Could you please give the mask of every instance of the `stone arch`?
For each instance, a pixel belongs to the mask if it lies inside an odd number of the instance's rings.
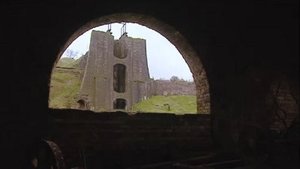
[[[117,13],[115,14],[107,15],[93,20],[84,25],[74,32],[61,49],[56,58],[55,64],[57,63],[60,57],[65,50],[74,40],[85,32],[95,27],[107,24],[114,23],[124,22],[137,23],[144,26],[154,30],[162,35],[172,43],[177,49],[183,57],[188,65],[193,76],[196,87],[197,105],[197,113],[210,113],[211,108],[210,101],[209,83],[203,66],[201,61],[196,52],[191,46],[183,35],[173,27],[162,22],[153,17],[140,14],[132,13]]]

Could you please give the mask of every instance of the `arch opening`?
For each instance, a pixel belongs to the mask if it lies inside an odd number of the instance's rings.
[[[115,99],[115,100],[113,104],[114,109],[120,109],[125,110],[126,108],[126,103],[127,103],[125,99],[119,98]]]
[[[132,141],[122,144],[125,148],[127,152],[134,152],[142,150],[148,142],[143,142],[150,139],[154,147],[150,146],[150,151],[142,152],[148,154],[141,158],[149,163],[148,159],[160,161],[162,159],[171,161],[179,157],[187,157],[191,154],[196,153],[203,153],[202,147],[195,148],[192,144],[188,143],[181,146],[181,150],[177,151],[178,144],[182,144],[182,140],[173,144],[169,142],[169,134],[174,134],[175,138],[181,137],[194,143],[200,139],[193,134],[203,137],[205,141],[198,143],[203,145],[210,141],[210,137],[207,134],[209,129],[196,127],[197,131],[191,129],[195,126],[195,122],[204,126],[209,126],[209,116],[205,115],[192,115],[197,118],[192,121],[189,120],[191,116],[175,116],[175,121],[173,115],[163,115],[158,117],[157,115],[143,113],[141,116],[137,115],[134,119],[129,116],[122,116],[122,123],[125,122],[125,130],[120,130],[126,133],[137,133],[134,137],[130,134],[127,140]],[[209,89],[205,71],[196,53],[181,34],[171,27],[151,17],[135,14],[115,14],[92,21],[75,32],[61,51],[57,59],[59,59],[63,52],[71,42],[83,33],[91,28],[110,23],[123,22],[137,23],[152,29],[158,32],[169,40],[179,51],[188,65],[193,75],[194,81],[196,85],[197,109],[197,113],[210,114],[210,106]],[[103,71],[93,72],[101,75],[99,77],[91,75],[89,80],[90,86],[89,90],[100,90],[98,84],[104,88],[112,90],[113,95],[107,95],[103,97],[97,98],[97,96],[92,94],[82,93],[82,98],[77,98],[80,106],[86,105],[89,106],[88,110],[99,110],[103,112],[108,111],[95,106],[95,103],[107,104],[107,100],[113,101],[108,104],[113,111],[127,111],[131,104],[131,100],[127,100],[128,84],[126,84],[126,90],[122,93],[114,91],[114,78],[116,84],[127,79],[130,74],[126,74],[123,80],[118,81],[117,74],[122,75],[131,68],[125,64],[131,55],[126,48],[127,55],[124,58],[121,50],[101,50],[103,53],[110,54],[115,61],[113,65],[122,64],[126,66],[123,70],[119,69],[116,73],[116,79],[114,75]],[[139,98],[137,97],[132,99],[146,99],[147,95],[147,88],[143,79],[132,80],[133,90],[141,95],[146,96]],[[101,119],[103,125],[110,124],[120,124],[120,118],[107,118],[106,113],[94,115],[100,118],[90,119],[98,123]],[[152,150],[158,150],[156,146],[160,147],[164,136],[167,136],[165,143],[173,153],[172,154],[161,152],[158,153]],[[94,146],[98,153],[105,152],[105,156],[111,145],[117,144],[105,144],[97,142]],[[91,155],[88,159],[93,161],[88,163],[96,163],[100,166],[107,163],[112,164],[109,160],[104,160],[96,155]],[[117,46],[121,47],[121,45],[114,45],[110,32],[105,33],[101,32],[101,36],[107,38],[113,46]],[[180,132],[170,132],[166,129],[166,125],[172,126],[172,130],[182,131],[182,127],[186,127],[187,131],[192,133]],[[166,111],[173,112],[174,108],[169,103],[164,103],[162,106]],[[94,66],[102,67],[111,61],[101,61],[100,64],[95,64]],[[70,164],[78,161],[72,159],[70,150],[70,156],[65,155],[70,159]],[[174,77],[169,80],[175,83],[179,83],[178,79]],[[98,134],[104,136],[108,133],[105,127],[103,133],[99,132]],[[88,51],[85,55],[93,55],[92,51]],[[130,157],[125,161],[136,161]],[[113,126],[112,131],[120,132],[117,127],[117,131]],[[112,143],[116,140],[120,143],[119,139],[111,139]],[[90,60],[90,63],[94,63],[98,60]],[[155,123],[148,123],[152,118]],[[86,151],[92,154],[95,150]],[[205,145],[208,150],[211,145]],[[84,74],[91,73],[85,70]],[[178,121],[186,121],[183,123],[178,123]],[[115,67],[110,67],[112,71]],[[130,120],[124,120],[123,118],[127,118]],[[108,148],[103,151],[103,147]],[[168,159],[165,159],[166,155],[168,155]],[[105,83],[109,82],[110,86]],[[137,141],[136,140],[143,140],[141,142]],[[100,45],[98,42],[94,44]],[[107,124],[105,120],[109,120]],[[143,42],[138,43],[143,45]],[[137,126],[135,124],[142,124]],[[119,127],[124,125],[117,125]],[[133,150],[127,148],[133,148]],[[155,152],[155,154],[150,153]]]
[[[209,87],[205,71],[199,58],[196,53],[188,43],[184,37],[176,30],[170,26],[159,21],[154,18],[147,16],[137,14],[127,13],[120,14],[115,14],[99,18],[90,22],[82,27],[72,35],[60,52],[57,58],[57,62],[64,51],[71,43],[74,40],[86,31],[92,28],[102,25],[118,22],[124,22],[137,23],[144,26],[154,30],[162,35],[172,43],[178,50],[188,65],[193,76],[196,88],[197,110],[198,113],[209,114],[210,112],[210,100]],[[113,89],[118,92],[125,92],[125,82],[125,76],[116,76],[117,77],[124,77],[124,78],[115,78],[114,74],[113,83],[114,81]],[[127,49],[125,47],[123,50],[122,46],[118,42],[113,45],[115,46],[121,46],[119,49],[113,50],[113,54],[118,58],[123,59],[127,59],[127,53],[126,51],[126,55],[120,54],[122,50],[127,51]],[[138,91],[142,91],[144,90],[140,87]],[[116,85],[121,84],[121,80],[123,85]],[[119,71],[119,73],[125,71]],[[95,84],[98,82],[95,80]],[[120,79],[116,81],[115,79]],[[105,77],[103,78],[110,79]],[[89,100],[86,102],[90,102]]]

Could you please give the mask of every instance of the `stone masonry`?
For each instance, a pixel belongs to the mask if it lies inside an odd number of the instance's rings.
[[[146,53],[146,40],[137,38],[128,37],[125,32],[118,40],[114,40],[113,36],[110,32],[92,31],[89,50],[83,57],[80,63],[80,69],[84,68],[84,73],[80,90],[78,104],[79,102],[80,109],[86,109],[96,111],[101,111],[130,110],[133,104],[146,99],[153,95],[196,95],[195,83],[181,80],[176,81],[164,80],[156,80],[150,79]]]
[[[79,95],[79,100],[78,102],[83,109],[88,109],[96,111],[110,111],[119,109],[128,110],[135,103],[149,96],[146,89],[146,83],[150,78],[147,64],[146,49],[146,41],[143,39],[131,38],[125,33],[116,41],[110,32],[92,31],[89,50],[83,78]]]

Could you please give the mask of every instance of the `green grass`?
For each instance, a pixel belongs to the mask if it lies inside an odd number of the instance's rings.
[[[50,92],[49,107],[54,108],[77,108],[77,98],[81,82],[80,75],[80,71],[78,70],[65,70],[56,68],[53,72],[50,85]]]
[[[54,68],[51,80],[50,87],[49,107],[54,108],[71,108],[75,109],[78,107],[77,102],[78,93],[80,88],[81,82],[81,73],[78,67],[79,59],[76,60],[71,58],[61,58],[56,66],[71,68],[75,69],[70,69]],[[152,96],[152,97],[136,104],[132,108],[132,112],[142,112],[165,113],[186,114],[191,113],[195,114],[197,110],[196,100],[196,96]]]
[[[132,111],[135,112],[151,112],[158,113],[160,112],[165,113],[186,114],[191,113],[196,114],[197,111],[196,96],[152,96],[152,97],[146,100],[140,102],[134,105],[133,106]],[[168,105],[170,105],[170,109],[169,110]]]
[[[57,66],[62,67],[71,67],[69,68],[74,67],[74,69],[77,65],[79,61],[79,59],[75,59],[66,57],[61,58],[58,62],[57,65]]]

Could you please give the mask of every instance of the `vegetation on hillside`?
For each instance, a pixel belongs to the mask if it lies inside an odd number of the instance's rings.
[[[57,64],[56,66],[59,67],[73,68],[77,68],[78,64],[79,60],[80,62],[80,58],[78,59],[70,58],[66,57],[62,58],[61,58]]]
[[[78,64],[78,59],[76,60],[72,58],[61,58],[58,63],[56,67],[64,67],[62,68],[55,68],[53,71],[51,79],[50,88],[49,107],[54,108],[77,108],[77,98],[81,83],[81,73],[79,69],[76,69]],[[62,69],[64,68],[75,68],[73,69]]]
[[[58,63],[52,74],[50,86],[50,91],[49,106],[52,108],[71,108],[75,109],[78,108],[77,102],[78,98],[78,93],[80,88],[81,82],[81,71],[78,67],[80,59],[66,58],[61,58]],[[132,112],[150,112],[159,113],[157,112],[170,113],[183,114],[196,113],[197,110],[196,97],[197,96],[176,95],[172,96],[153,96],[146,100],[140,102],[136,104],[132,108]],[[74,69],[68,69],[72,67]]]

